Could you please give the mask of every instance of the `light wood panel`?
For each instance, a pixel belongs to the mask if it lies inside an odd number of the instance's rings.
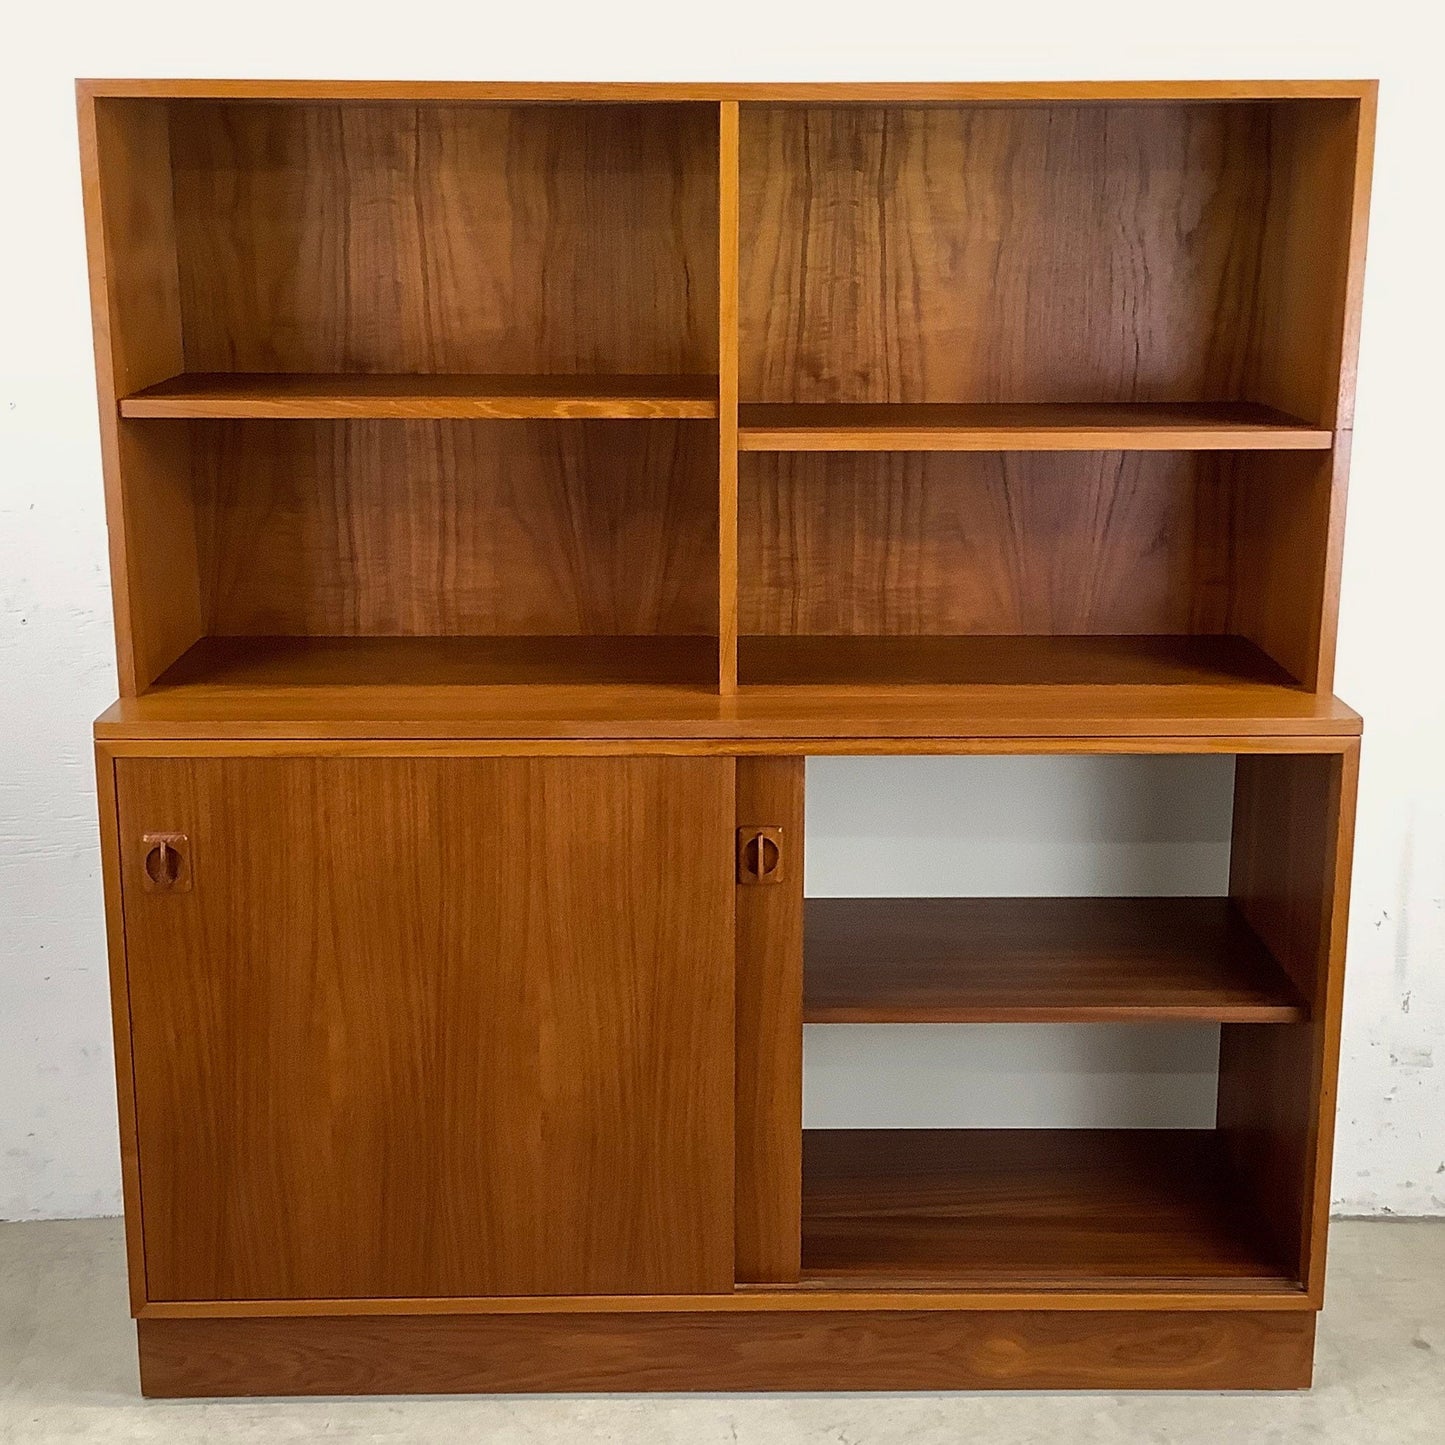
[[[239,100],[293,100],[529,102],[654,102],[780,99],[813,100],[847,99],[949,102],[976,100],[1028,101],[1307,98],[1357,98],[1374,95],[1378,82],[1366,79],[1296,79],[1210,80],[734,83],[648,82],[464,81],[198,79],[168,78],[87,78],[76,81],[80,96],[223,98]]]
[[[1173,1314],[1165,1331],[1154,1313],[989,1312],[984,1314],[914,1311],[840,1313],[820,1310],[775,1316],[746,1314],[584,1315],[370,1319],[142,1320],[140,1326],[142,1390],[152,1396],[328,1395],[545,1391],[1071,1389],[1301,1389],[1311,1381],[1314,1316],[1254,1312]]]
[[[717,112],[715,107],[539,106],[232,105],[198,101],[177,103],[172,122],[177,240],[186,369],[193,371],[545,373],[716,373]]]
[[[1358,762],[1358,743],[1339,755],[1240,758],[1237,762],[1230,893],[1311,1005],[1311,1022],[1271,1031],[1239,1025],[1221,1030],[1218,1124],[1239,1178],[1262,1224],[1306,1283],[1316,1304],[1322,1303],[1343,985],[1343,969]]]
[[[205,646],[147,697],[118,701],[96,721],[98,738],[593,739],[649,738],[710,740],[719,752],[747,742],[786,752],[834,747],[866,751],[1038,750],[1041,745],[1086,751],[1168,748],[1232,752],[1244,747],[1315,747],[1360,734],[1360,717],[1334,696],[1310,694],[1241,668],[1249,653],[1170,650],[1157,639],[1109,639],[1100,658],[1037,639],[1005,639],[1001,652],[982,638],[955,652],[954,673],[972,680],[940,684],[921,674],[939,659],[881,656],[861,639],[816,651],[816,639],[780,640],[781,657],[747,664],[761,681],[772,675],[795,681],[749,688],[734,701],[683,685],[696,652],[677,654],[666,640],[635,655],[639,673],[613,640],[603,640],[572,686],[550,664],[580,656],[562,639],[540,640],[524,675],[556,677],[561,685],[481,688],[476,639],[360,639],[338,648],[332,639],[294,639],[282,650],[266,637]],[[911,639],[889,644],[912,651]]]
[[[666,422],[363,422],[192,422],[201,566],[208,631],[215,634],[711,634],[715,626],[717,530],[714,440],[708,427]]]
[[[1225,629],[1230,587],[1230,486],[1213,457],[1176,453],[1115,452],[1059,453],[752,455],[745,458],[741,490],[741,613],[743,634],[1101,634],[1218,632]]]
[[[737,826],[770,826],[781,830],[778,881],[738,885],[736,965],[737,1011],[736,1139],[737,1157],[736,1280],[746,1283],[785,1283],[797,1280],[799,1271],[801,1188],[804,824],[804,760],[800,758],[742,758],[737,763]]]
[[[814,1283],[927,1286],[945,1280],[1007,1287],[1131,1281],[1143,1289],[1160,1284],[1283,1281],[1290,1279],[1252,1235],[1248,1215],[1234,1208],[1217,1140],[1211,1131],[1125,1130],[808,1130],[804,1137],[803,1280]]]
[[[1212,898],[1022,898],[813,898],[806,901],[804,1019],[810,1023],[899,1022],[1133,1022],[1175,1020],[1293,1023],[1307,1016],[1307,1004],[1229,900]]]
[[[192,373],[178,375],[120,399],[120,413],[128,417],[181,418],[512,418],[710,418],[717,415],[716,379],[708,376],[559,376]]]
[[[732,763],[713,759],[253,759],[119,759],[119,815],[149,1298],[174,1299],[722,1290],[731,1287],[733,1170]],[[193,890],[177,894],[142,887],[145,832],[185,833]]]
[[[724,694],[734,692],[737,685],[738,593],[738,490],[739,244],[739,108],[735,102],[724,102],[720,108],[718,236],[719,243],[718,382],[719,503],[718,622],[719,650],[719,687]]]
[[[1238,402],[1205,404],[1129,403],[1094,405],[1077,403],[995,404],[904,403],[842,404],[751,404],[741,408],[739,445],[747,451],[1070,451],[1278,449],[1318,450],[1330,447],[1331,433],[1268,407]]]

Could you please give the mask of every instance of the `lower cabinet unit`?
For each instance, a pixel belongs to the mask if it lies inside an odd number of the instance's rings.
[[[1216,899],[806,899],[803,756],[503,744],[106,742],[98,746],[133,1291],[145,1392],[176,1395],[567,1389],[1297,1388],[1308,1385],[1322,1284],[1345,901],[1358,744],[1351,738],[1244,744],[1235,760],[1228,893]],[[803,1128],[803,1023],[1162,1022],[1217,1023],[1220,1041],[1214,1129]],[[1187,740],[1144,740],[1118,750],[1190,752]]]

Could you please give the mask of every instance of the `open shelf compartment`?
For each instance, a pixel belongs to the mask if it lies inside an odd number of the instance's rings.
[[[1261,1238],[1232,1180],[1219,1138],[1210,1130],[808,1130],[803,1140],[802,1282],[819,1287],[882,1289],[1220,1289],[1297,1293],[1300,1289]]]
[[[1228,898],[1016,898],[813,898],[804,905],[804,1021],[808,1023],[1195,1021],[1293,1024],[1308,1016],[1305,1002],[1239,910]]]

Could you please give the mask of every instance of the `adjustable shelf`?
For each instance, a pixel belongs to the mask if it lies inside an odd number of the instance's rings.
[[[582,419],[621,418],[704,419],[717,417],[717,376],[590,376],[407,375],[205,373],[182,374],[120,399],[120,415],[127,418],[412,419]]]
[[[1224,1288],[1253,1293],[1298,1294],[1300,1287],[1260,1238],[1240,1199],[1217,1135],[1209,1130],[805,1130],[803,1146],[802,1280],[835,1289],[1083,1289],[1180,1291]]]
[[[1331,432],[1269,407],[1246,403],[1122,403],[954,404],[937,403],[751,404],[740,406],[738,444],[741,451],[931,451],[1322,450],[1331,446]]]
[[[1289,978],[1231,901],[1224,898],[1018,898],[817,898],[806,900],[804,920],[804,1021],[808,1023],[1206,1021],[1244,1023],[1298,1023],[1309,1013]]]

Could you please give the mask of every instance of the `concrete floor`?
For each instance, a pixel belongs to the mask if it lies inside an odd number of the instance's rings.
[[[144,1401],[138,1396],[132,1332],[126,1309],[122,1236],[119,1220],[0,1225],[0,1442],[167,1442],[406,1441],[557,1445],[583,1441],[702,1445],[866,1445],[907,1441],[907,1445],[1138,1442],[1174,1445],[1280,1445],[1294,1441],[1348,1445],[1440,1445],[1445,1439],[1445,1223],[1337,1223],[1333,1231],[1328,1305],[1320,1324],[1315,1389],[1304,1395],[785,1395],[602,1397],[497,1397],[209,1402]]]

